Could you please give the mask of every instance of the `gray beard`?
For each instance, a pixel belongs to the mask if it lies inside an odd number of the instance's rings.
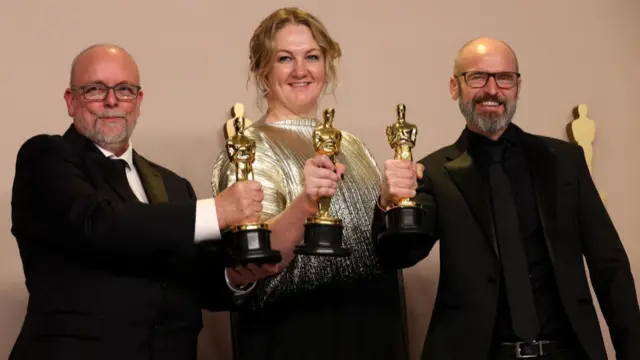
[[[106,135],[97,124],[101,119],[97,119],[95,123],[90,136],[95,143],[103,147],[107,147],[124,143],[128,141],[135,126],[134,124],[127,123],[120,133],[113,135]]]
[[[458,101],[459,107],[462,114],[466,120],[467,124],[472,125],[480,129],[487,134],[496,134],[508,126],[512,119],[516,111],[516,102],[511,103],[507,102],[504,103],[505,111],[503,115],[482,115],[475,112],[475,101],[473,100],[466,102],[459,96]]]

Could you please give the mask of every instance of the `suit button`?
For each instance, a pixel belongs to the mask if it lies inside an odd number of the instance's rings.
[[[167,283],[163,282],[161,284],[161,288],[164,289],[165,289],[167,285],[165,284]]]
[[[497,277],[494,275],[489,275],[488,278],[488,282],[491,283],[496,283],[497,281]]]

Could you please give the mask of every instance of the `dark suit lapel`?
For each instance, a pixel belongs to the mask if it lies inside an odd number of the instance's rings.
[[[466,201],[477,222],[482,229],[488,242],[496,256],[499,256],[493,223],[492,210],[489,195],[486,186],[486,182],[482,177],[474,163],[473,158],[465,151],[460,155],[455,157],[444,165],[447,170]]]
[[[80,153],[86,160],[88,175],[95,179],[100,179],[108,184],[109,187],[120,196],[123,201],[139,201],[129,186],[125,173],[121,174],[117,166],[109,159],[88,139],[79,133],[78,133],[73,123],[64,134],[65,140],[69,142],[75,150]]]
[[[133,192],[124,173],[120,173],[121,170],[115,165],[114,160],[107,159],[97,148],[95,153],[89,154],[93,163],[100,168],[100,172],[110,187],[125,201],[140,201]]]
[[[552,245],[555,239],[557,227],[557,159],[552,149],[543,141],[536,137],[521,130],[519,130],[524,148],[525,154],[531,170],[531,176],[540,219],[552,261],[554,260],[554,254]]]
[[[168,203],[168,197],[163,179],[160,173],[156,170],[141,156],[134,151],[133,154],[133,162],[139,174],[148,199],[150,203]]]

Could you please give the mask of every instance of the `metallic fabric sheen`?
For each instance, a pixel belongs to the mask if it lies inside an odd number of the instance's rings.
[[[297,255],[283,272],[259,282],[256,287],[251,307],[261,307],[293,294],[310,291],[324,285],[367,279],[379,273],[380,269],[372,247],[370,237],[373,208],[378,197],[382,178],[376,162],[364,144],[356,137],[344,131],[338,161],[346,166],[345,178],[339,182],[337,192],[331,203],[331,214],[342,219],[344,228],[343,244],[352,250],[352,256],[344,258],[320,257]],[[312,142],[312,134],[317,122],[311,118],[270,123],[260,120],[245,130],[245,135],[256,141],[256,159],[253,166],[255,179],[262,184],[264,193],[262,221],[266,221],[284,210],[303,189],[303,170],[305,161],[315,155]],[[234,182],[235,171],[224,150],[218,156],[213,168],[212,186],[214,197]]]

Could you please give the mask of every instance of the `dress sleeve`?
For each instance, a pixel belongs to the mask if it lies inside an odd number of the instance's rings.
[[[260,135],[259,129],[251,129],[251,131],[246,131],[245,134],[256,142],[256,159],[253,164],[254,174],[254,179],[261,183],[264,195],[262,216],[260,221],[264,222],[275,216],[284,210],[287,205],[286,191],[284,191],[285,181],[281,166],[277,158],[272,150]],[[214,197],[224,190],[232,185],[235,181],[235,166],[230,162],[225,149],[222,149],[219,153],[213,167],[211,183]]]

